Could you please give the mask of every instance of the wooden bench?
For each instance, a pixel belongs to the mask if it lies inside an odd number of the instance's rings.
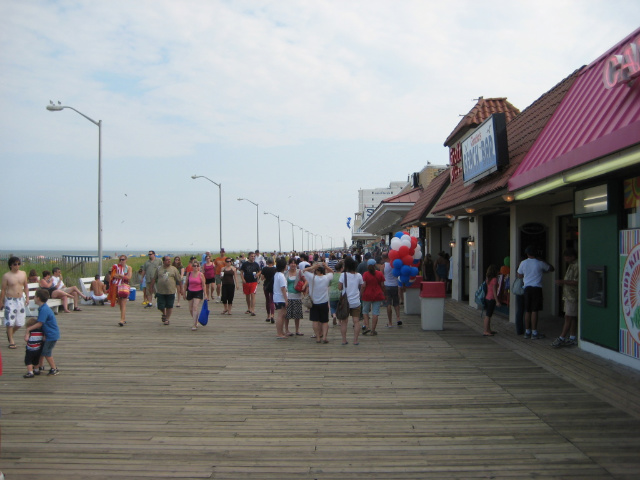
[[[79,285],[80,289],[85,296],[91,297],[91,293],[90,288],[91,288],[91,284],[95,279],[95,277],[83,277],[79,279]],[[88,300],[80,299],[80,304],[85,305],[93,305],[94,303],[92,299]],[[105,276],[101,276],[99,280],[104,281]]]

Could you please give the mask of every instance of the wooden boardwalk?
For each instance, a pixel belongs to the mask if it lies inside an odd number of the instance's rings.
[[[244,316],[244,298],[238,299],[233,317],[219,316],[220,306],[213,303],[210,324],[192,333],[186,307],[176,309],[170,326],[162,326],[157,310],[143,309],[139,301],[129,303],[129,325],[119,329],[117,307],[87,307],[80,313],[58,315],[62,338],[54,352],[61,372],[59,376],[22,379],[24,350],[8,350],[3,339],[4,376],[0,377],[2,444],[0,468],[9,480],[145,479],[154,478],[207,479],[552,479],[638,479],[640,474],[640,374],[576,350],[553,350],[548,342],[531,342],[515,337],[506,321],[493,320],[499,335],[483,339],[477,311],[448,300],[443,332],[422,332],[419,316],[403,316],[404,327],[384,328],[384,314],[378,337],[361,337],[360,346],[341,346],[338,327],[331,327],[329,345],[316,345],[309,322],[303,319],[303,337],[275,340],[275,328],[260,317]]]

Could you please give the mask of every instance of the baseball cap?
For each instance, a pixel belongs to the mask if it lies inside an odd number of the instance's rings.
[[[371,254],[370,252],[366,252],[364,256],[365,259],[369,259],[371,258]]]
[[[191,256],[190,260],[196,259],[198,257],[194,256]]]
[[[375,265],[376,263],[375,259],[370,259],[367,261],[367,265]]]
[[[225,249],[223,248],[221,248],[220,251],[220,253],[225,253]]]

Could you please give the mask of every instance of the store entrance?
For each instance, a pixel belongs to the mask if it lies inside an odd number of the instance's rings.
[[[579,245],[578,220],[572,215],[558,216],[558,230],[559,234],[558,257],[556,260],[558,278],[563,278],[568,266],[564,259],[563,253],[565,249],[572,249],[579,254],[578,245]],[[562,317],[564,316],[562,296],[562,286],[557,286],[557,292],[558,304],[554,310]]]

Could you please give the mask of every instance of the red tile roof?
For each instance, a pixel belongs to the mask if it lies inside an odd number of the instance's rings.
[[[425,216],[431,210],[438,199],[449,185],[450,179],[449,169],[447,168],[432,180],[421,194],[411,210],[407,214],[402,221],[403,225],[413,224]]]
[[[560,104],[578,75],[579,70],[577,70],[540,97],[515,118],[507,123],[507,134],[509,153],[509,165],[501,172],[496,172],[482,181],[465,187],[461,176],[457,178],[440,199],[433,209],[433,213],[444,213],[456,207],[460,208],[465,204],[471,201],[504,188],[512,175]]]
[[[505,113],[507,124],[521,112],[509,102],[507,101],[506,97],[500,98],[493,98],[485,99],[481,96],[474,107],[462,119],[445,141],[444,146],[449,146],[453,145],[459,136],[470,129],[474,129],[487,119],[494,113]]]
[[[638,143],[640,139],[640,82],[636,81],[630,86],[620,85],[607,90],[603,83],[603,69],[610,55],[619,53],[632,42],[640,42],[640,27],[587,67],[583,69],[557,111],[510,180],[509,185],[511,190],[520,189],[554,175]]]

